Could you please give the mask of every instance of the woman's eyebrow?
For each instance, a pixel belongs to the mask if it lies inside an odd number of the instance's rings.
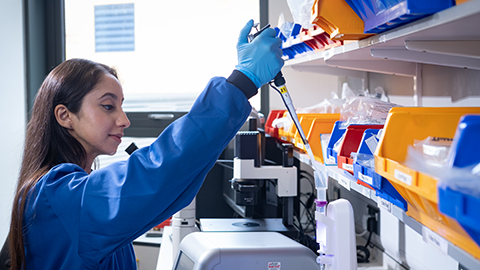
[[[104,94],[99,98],[99,100],[104,98],[105,97],[109,96],[116,100],[118,99],[118,96],[113,93],[109,92],[108,92]],[[124,99],[125,98],[122,98],[122,102]]]
[[[103,99],[105,97],[109,96],[116,100],[118,99],[118,96],[112,93],[108,92],[104,94],[98,99]]]
[[[119,99],[118,98],[118,96],[113,93],[108,92],[102,95],[102,96],[97,99],[100,100],[106,97],[110,97],[114,99],[115,100]],[[122,104],[123,102],[125,99],[126,98],[122,98]]]

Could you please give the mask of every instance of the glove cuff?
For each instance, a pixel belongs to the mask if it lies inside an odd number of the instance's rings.
[[[247,69],[240,65],[236,65],[236,69],[241,72],[251,80],[255,85],[257,89],[261,87],[263,85],[257,77],[251,72]]]
[[[232,84],[238,88],[244,93],[247,98],[248,99],[257,94],[258,93],[258,89],[251,79],[239,70],[234,70],[231,75],[227,78],[227,81]]]

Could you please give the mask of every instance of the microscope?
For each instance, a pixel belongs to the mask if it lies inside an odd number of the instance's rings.
[[[265,136],[259,131],[241,131],[235,136],[233,178],[230,182],[234,195],[235,205],[244,206],[245,210],[244,214],[245,218],[255,218],[254,208],[258,203],[259,190],[263,186],[268,186],[275,191],[276,196],[281,200],[282,210],[282,218],[284,226],[292,226],[294,213],[294,199],[297,195],[297,169],[293,164],[293,146],[290,144],[281,144],[282,165],[268,165],[262,164],[264,160],[264,152]]]
[[[233,218],[204,218],[200,219],[202,231],[216,232],[221,231],[243,232],[260,231],[265,232],[270,231],[279,232],[285,235],[293,237],[298,236],[298,231],[294,226],[294,214],[299,212],[298,191],[298,181],[297,168],[294,164],[293,145],[280,142],[273,137],[266,135],[262,129],[258,127],[257,118],[250,118],[242,129],[236,135],[232,141],[233,149],[231,156],[233,160],[233,172],[230,180],[226,180],[223,185],[223,198],[226,203],[234,212]]]
[[[256,203],[257,191],[262,184],[268,183],[273,178],[276,182],[276,195],[283,200],[283,225],[288,226],[293,225],[293,208],[294,198],[297,194],[297,169],[293,165],[293,148],[291,144],[282,144],[282,165],[262,165],[262,146],[263,135],[258,131],[238,132],[235,139],[234,177],[231,181],[232,188],[235,192],[235,204],[245,206],[245,216],[253,214],[247,209]],[[319,245],[317,263],[325,269],[334,270],[352,270],[357,269],[356,246],[353,209],[350,203],[344,199],[339,199],[328,203],[324,201],[317,201],[317,209],[315,213],[316,225],[316,239]],[[325,213],[319,212],[319,206],[326,206]]]
[[[236,134],[234,143],[233,179],[229,180],[228,195],[224,193],[227,203],[244,218],[200,219],[202,231],[190,233],[181,242],[178,250],[173,269],[205,270],[220,269],[231,270],[250,269],[254,270],[273,269],[292,269],[315,270],[319,268],[316,255],[314,251],[289,237],[299,235],[293,225],[294,215],[294,199],[297,195],[297,169],[294,165],[292,144],[284,144],[274,145],[276,158],[275,165],[265,165],[265,145],[267,140],[261,130],[255,130],[251,131],[241,131]],[[267,204],[271,204],[276,211],[264,209]],[[282,161],[278,162],[279,151]],[[271,215],[282,218],[270,218]]]

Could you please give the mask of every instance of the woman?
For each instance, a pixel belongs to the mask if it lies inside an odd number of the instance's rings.
[[[212,79],[197,99],[188,114],[171,124],[150,146],[137,150],[125,161],[119,162],[98,170],[90,170],[94,160],[100,154],[114,154],[123,136],[123,130],[131,124],[122,109],[123,92],[115,71],[104,65],[81,59],[68,60],[57,67],[48,75],[38,92],[27,131],[23,160],[12,213],[12,219],[9,237],[13,269],[136,269],[132,241],[150,229],[189,204],[198,191],[207,173],[212,167],[220,154],[247,118],[252,108],[247,99],[256,94],[259,87],[272,79],[280,70],[283,64],[280,39],[276,38],[274,29],[267,29],[249,44],[247,37],[254,23],[250,20],[242,30],[237,44],[238,64],[229,79],[217,77]]]

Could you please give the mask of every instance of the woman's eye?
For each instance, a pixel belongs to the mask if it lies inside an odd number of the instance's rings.
[[[107,110],[111,110],[115,107],[113,105],[101,105]]]

